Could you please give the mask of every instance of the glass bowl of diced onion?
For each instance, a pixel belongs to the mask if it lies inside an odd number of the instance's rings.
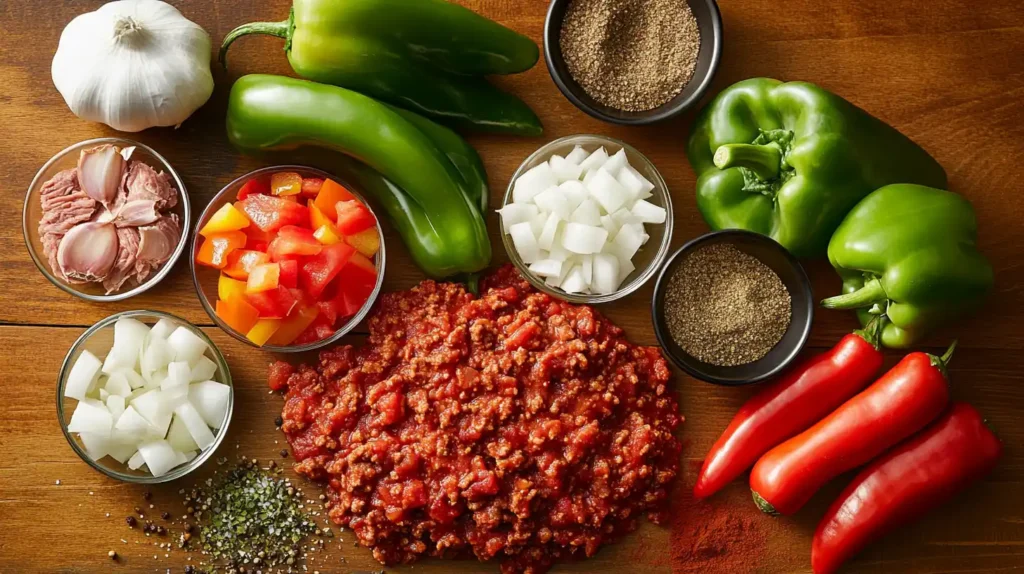
[[[57,386],[57,413],[64,435],[72,449],[90,466],[109,477],[129,483],[150,484],[168,482],[189,474],[211,457],[226,435],[233,408],[232,379],[225,358],[205,333],[183,319],[159,311],[137,310],[117,313],[98,322],[83,333],[72,346],[62,363]]]
[[[666,183],[651,161],[632,146],[610,137],[594,135],[573,135],[554,140],[539,149],[524,161],[513,176],[506,191],[500,215],[502,240],[511,261],[535,288],[552,296],[575,303],[592,304],[614,301],[633,293],[653,277],[668,255],[673,226],[673,209]]]

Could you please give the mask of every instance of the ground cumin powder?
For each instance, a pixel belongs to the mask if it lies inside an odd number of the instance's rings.
[[[624,111],[639,112],[651,110],[664,104],[680,93],[693,76],[700,47],[700,35],[696,20],[686,0],[572,0],[567,8],[561,29],[560,47],[570,74],[588,95],[604,105]]]

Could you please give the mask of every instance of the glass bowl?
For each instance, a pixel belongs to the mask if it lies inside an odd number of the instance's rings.
[[[222,353],[205,333],[184,319],[163,312],[148,310],[134,310],[117,313],[98,322],[84,332],[71,347],[62,364],[58,378],[57,391],[57,413],[62,431],[69,444],[78,456],[93,468],[109,477],[125,482],[140,484],[154,484],[168,482],[187,475],[210,458],[226,436],[233,410],[234,393],[230,370]],[[187,463],[177,466],[162,476],[156,477],[140,470],[132,470],[108,456],[96,461],[90,458],[79,438],[73,435],[67,428],[78,401],[64,396],[64,389],[73,366],[83,351],[88,350],[102,360],[113,344],[114,324],[120,318],[133,318],[151,326],[161,319],[167,319],[187,328],[209,345],[206,356],[215,362],[218,370],[213,379],[229,387],[230,391],[227,411],[221,427],[217,430],[213,444]]]
[[[146,291],[164,279],[169,273],[185,248],[190,229],[191,213],[189,198],[184,184],[165,158],[148,146],[131,140],[120,138],[99,138],[80,142],[66,148],[55,155],[40,168],[29,186],[23,209],[23,233],[30,256],[41,273],[54,285],[66,292],[86,300],[96,302],[110,302],[124,300]],[[72,284],[65,281],[52,272],[44,252],[37,226],[43,214],[39,199],[41,189],[46,182],[60,171],[76,168],[81,150],[110,143],[121,148],[136,147],[130,160],[141,161],[156,170],[168,173],[178,193],[179,203],[169,211],[177,214],[181,223],[181,237],[169,260],[141,284],[108,295],[99,283]]]
[[[610,137],[595,135],[573,135],[557,139],[541,147],[523,162],[512,177],[504,196],[502,207],[511,202],[515,182],[522,174],[548,159],[553,154],[565,156],[576,146],[580,145],[590,151],[602,146],[611,149],[610,155],[620,148],[625,149],[629,163],[654,185],[653,195],[646,200],[667,210],[666,221],[662,224],[648,224],[645,229],[650,238],[638,251],[632,261],[635,269],[621,284],[618,290],[609,294],[570,294],[547,285],[543,279],[534,275],[520,257],[514,246],[510,235],[505,232],[504,223],[500,221],[502,242],[511,261],[530,284],[540,291],[557,298],[579,304],[597,304],[618,300],[636,291],[655,275],[668,254],[673,230],[673,207],[666,183],[651,161],[636,149],[622,141]]]
[[[386,259],[384,235],[378,223],[377,230],[380,242],[380,248],[374,259],[377,275],[376,285],[363,307],[331,336],[308,344],[284,346],[268,345],[258,346],[226,323],[216,314],[215,305],[218,295],[218,280],[220,273],[217,269],[195,264],[202,238],[198,233],[217,210],[227,203],[235,201],[238,191],[250,179],[283,171],[297,172],[303,177],[314,177],[334,180],[351,192],[379,220],[371,205],[347,179],[310,167],[294,165],[278,165],[255,170],[236,179],[223,188],[210,202],[200,217],[193,234],[190,264],[194,284],[200,301],[207,314],[219,327],[236,339],[251,346],[271,352],[286,353],[300,353],[318,349],[336,342],[353,329],[366,317],[382,289]]]

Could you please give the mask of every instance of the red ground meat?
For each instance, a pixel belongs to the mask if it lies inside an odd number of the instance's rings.
[[[409,291],[384,295],[370,321],[369,343],[358,349],[346,345],[322,352],[317,366],[277,364],[270,368],[270,388],[286,390],[282,428],[293,448],[297,472],[328,485],[329,515],[336,524],[349,527],[383,564],[409,563],[424,555],[452,557],[472,551],[480,560],[500,558],[503,572],[544,573],[556,559],[593,555],[601,545],[635,529],[642,514],[658,523],[670,484],[677,475],[681,445],[672,432],[682,420],[674,396],[665,389],[671,372],[657,349],[628,344],[622,331],[591,308],[564,303],[535,291],[508,265],[483,281],[483,295],[476,299],[459,285],[427,281]]]

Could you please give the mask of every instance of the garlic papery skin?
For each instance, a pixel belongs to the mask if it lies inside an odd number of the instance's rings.
[[[62,238],[58,248],[57,259],[62,273],[67,281],[90,282],[102,281],[109,273],[117,257],[119,243],[115,227],[112,223],[89,222],[74,227]]]
[[[51,68],[53,82],[71,110],[78,117],[106,124],[119,131],[134,132],[157,126],[178,126],[209,99],[215,84],[210,70],[211,38],[201,27],[187,19],[174,7],[159,0],[120,0],[104,4],[98,10],[75,17],[64,29]]]

